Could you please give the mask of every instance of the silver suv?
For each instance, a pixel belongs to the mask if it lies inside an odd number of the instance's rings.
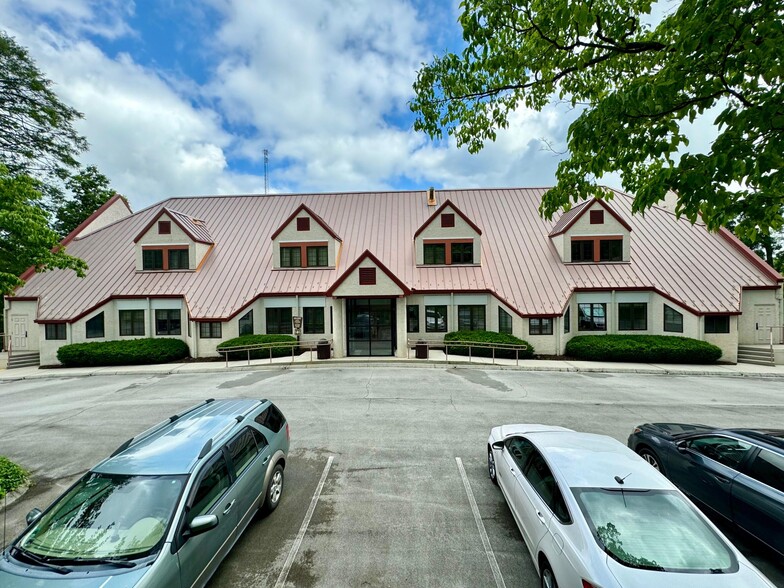
[[[58,588],[125,587],[188,587],[205,585],[259,509],[268,513],[277,507],[281,497],[290,436],[288,424],[279,409],[267,400],[236,399],[215,401],[211,399],[165,421],[130,440],[85,475],[42,513],[36,508],[27,516],[28,528],[5,550],[0,559],[0,586],[11,588],[54,586]]]

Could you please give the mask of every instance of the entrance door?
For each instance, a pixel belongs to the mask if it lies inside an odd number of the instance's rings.
[[[767,305],[755,305],[754,309],[754,317],[756,329],[756,341],[759,343],[769,343],[770,339],[770,331],[769,327],[775,326],[775,305],[769,304]],[[774,333],[774,344],[776,341],[776,333]]]
[[[27,338],[27,316],[13,315],[11,317],[11,351],[24,351],[28,349]]]
[[[356,299],[347,299],[347,339],[348,347],[347,352],[349,356],[393,356],[395,352],[396,329],[395,304],[395,299]]]

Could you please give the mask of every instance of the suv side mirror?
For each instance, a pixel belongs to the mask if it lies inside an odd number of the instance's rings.
[[[203,516],[198,516],[193,519],[188,527],[188,536],[191,537],[204,533],[214,528],[218,525],[219,521],[217,515],[201,515]]]
[[[26,522],[29,527],[31,525],[40,519],[43,513],[40,509],[34,507],[26,516]]]
[[[497,441],[492,444],[492,448],[497,450],[501,450],[503,449],[505,445],[505,441]]]

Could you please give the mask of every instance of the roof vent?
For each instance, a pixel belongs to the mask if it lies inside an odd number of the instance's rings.
[[[435,191],[434,187],[430,186],[428,190],[428,194],[427,205],[433,207],[434,207],[438,204],[437,203],[435,195]]]

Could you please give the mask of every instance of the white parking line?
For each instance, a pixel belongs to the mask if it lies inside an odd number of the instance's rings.
[[[318,501],[331,466],[334,456],[329,456],[305,517],[294,542],[276,583],[274,588],[282,588],[285,584],[290,570],[308,527]]]
[[[496,584],[497,588],[506,588],[505,583],[490,543],[488,536],[483,523],[461,459],[456,457],[456,461],[475,520],[484,547]]]

